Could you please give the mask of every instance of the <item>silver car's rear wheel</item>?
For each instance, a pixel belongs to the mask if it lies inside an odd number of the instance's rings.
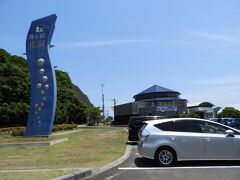
[[[175,153],[172,149],[165,147],[167,148],[162,148],[157,151],[156,154],[155,159],[158,164],[158,165],[163,166],[172,166],[176,161],[176,157]]]

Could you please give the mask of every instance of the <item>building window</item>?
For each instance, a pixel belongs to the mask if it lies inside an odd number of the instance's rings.
[[[153,107],[154,106],[154,102],[149,102],[149,107]]]

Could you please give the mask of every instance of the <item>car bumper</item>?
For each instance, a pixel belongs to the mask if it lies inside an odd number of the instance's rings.
[[[155,151],[153,147],[151,145],[151,147],[144,143],[140,142],[138,142],[137,146],[139,154],[144,157],[146,158],[153,159],[154,159]]]

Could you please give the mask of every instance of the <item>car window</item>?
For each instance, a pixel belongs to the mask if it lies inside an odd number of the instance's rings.
[[[140,134],[143,130],[143,128],[144,130],[147,125],[147,123],[144,123],[139,132]]]
[[[163,131],[171,131],[173,125],[173,121],[169,121],[171,122],[167,122],[156,124],[154,126]]]
[[[187,132],[202,133],[202,129],[200,125],[200,122],[198,121],[192,120],[194,121],[190,120],[182,120],[178,121],[173,121],[162,123],[157,124],[154,126],[164,131],[168,131],[181,132]]]
[[[224,131],[228,130],[228,128],[220,125],[209,122],[203,122],[202,121],[201,126],[203,133],[207,133],[222,134],[226,134],[226,132]]]
[[[235,122],[239,123],[240,121],[240,119],[235,119]]]
[[[202,131],[199,121],[191,120],[184,120],[180,121],[176,121],[173,125],[172,131],[183,132],[188,132],[201,133]]]

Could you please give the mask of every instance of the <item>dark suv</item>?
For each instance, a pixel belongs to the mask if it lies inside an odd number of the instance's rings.
[[[138,141],[138,133],[142,126],[143,126],[144,122],[144,121],[160,119],[166,118],[162,116],[133,116],[135,117],[131,117],[128,124],[128,140],[131,141]]]

